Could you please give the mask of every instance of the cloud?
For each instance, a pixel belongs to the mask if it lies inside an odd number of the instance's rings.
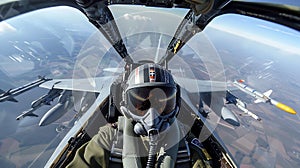
[[[124,14],[124,18],[128,20],[141,21],[151,21],[151,18],[144,16],[136,14],[132,14],[126,13],[128,14]]]

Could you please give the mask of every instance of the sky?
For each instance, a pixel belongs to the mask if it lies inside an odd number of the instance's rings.
[[[256,19],[252,19],[247,17],[234,15],[228,15],[214,20],[207,28],[213,28],[222,32],[230,33],[230,34],[242,37],[246,39],[252,40],[262,44],[271,46],[277,48],[293,55],[299,55],[300,51],[300,32],[287,28],[283,26],[276,25],[272,23],[259,21]],[[50,11],[54,12],[52,9],[48,9],[49,11],[45,12],[41,12],[40,15],[35,15],[34,19],[38,21],[42,20],[49,23],[56,23],[51,21],[51,17],[57,17],[65,15],[59,19],[59,21],[63,27],[74,27],[80,30],[84,30],[86,28],[82,22],[88,22],[86,18],[84,18],[82,14],[76,10],[69,8],[69,10],[74,11],[69,13],[64,11],[68,8],[64,7],[60,7],[55,10],[55,14],[49,15]],[[6,22],[0,22],[0,34],[4,31],[17,31],[13,24],[9,24]],[[174,15],[184,15],[187,10],[178,10],[172,13]],[[132,9],[130,8],[120,12],[126,13],[126,10]],[[80,25],[76,22],[80,20]],[[40,22],[36,22],[36,24],[40,24]],[[159,11],[162,9],[158,9],[158,13]],[[91,30],[89,28],[86,30]],[[279,43],[275,41],[281,42]]]
[[[257,2],[261,2],[268,3],[268,2],[280,4],[284,3],[285,4],[289,5],[300,6],[300,1],[296,0],[235,0],[238,1],[244,1]]]
[[[248,39],[256,41],[263,44],[278,48],[286,52],[299,55],[300,51],[300,32],[290,28],[284,26],[250,17],[239,15],[227,14],[216,19],[212,21],[212,23],[208,26],[215,29],[228,33]]]

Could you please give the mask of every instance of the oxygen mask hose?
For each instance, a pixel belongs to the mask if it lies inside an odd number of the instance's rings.
[[[158,135],[159,135],[157,130],[150,130],[149,133],[149,148],[148,159],[146,168],[154,168],[156,160],[156,151],[157,145]]]

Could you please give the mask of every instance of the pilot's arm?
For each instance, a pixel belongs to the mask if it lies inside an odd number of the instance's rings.
[[[113,127],[109,125],[105,125],[105,126],[99,128],[99,132],[88,142],[79,148],[76,152],[75,156],[72,161],[71,161],[67,167],[67,168],[76,167],[76,168],[81,167],[79,168],[95,167],[99,168],[100,167],[108,167],[110,151],[111,147],[116,130]]]

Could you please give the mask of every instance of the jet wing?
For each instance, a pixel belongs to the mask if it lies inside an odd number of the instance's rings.
[[[104,86],[104,85],[109,83],[110,84],[118,77],[116,76],[111,76],[107,77],[97,77],[93,78],[73,79],[55,79],[44,83],[38,86],[40,87],[50,89],[58,89],[69,90],[78,91],[91,92],[95,92],[99,93]]]
[[[192,93],[209,92],[216,92],[230,90],[236,90],[239,88],[236,88],[233,84],[232,86],[232,82],[213,81],[209,80],[202,80],[187,78],[179,77],[175,77],[175,81],[182,87],[185,88],[188,92]]]
[[[52,165],[60,154],[61,154],[64,149],[69,142],[69,139],[75,135],[79,134],[78,133],[87,122],[93,114],[94,113],[98,110],[95,109],[99,108],[99,106],[109,95],[109,89],[103,89],[101,93],[96,99],[95,101],[89,109],[84,113],[82,117],[80,117],[78,121],[76,123],[68,132],[65,136],[63,140],[58,145],[48,161],[44,167],[53,167]],[[103,86],[105,87],[110,86],[110,83],[108,83],[108,80],[102,82]],[[113,77],[107,77],[111,79],[112,82]]]

